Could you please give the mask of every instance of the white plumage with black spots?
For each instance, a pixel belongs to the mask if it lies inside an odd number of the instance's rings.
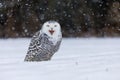
[[[50,60],[55,53],[56,52],[57,52],[60,46],[62,39],[61,27],[59,23],[55,21],[48,21],[44,23],[41,30],[35,33],[35,35],[33,36],[29,46],[27,54],[24,60],[25,61],[45,61]]]

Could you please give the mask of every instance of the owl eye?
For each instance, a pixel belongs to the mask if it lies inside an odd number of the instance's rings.
[[[49,25],[45,25],[48,27],[49,27]]]
[[[57,27],[57,25],[54,25],[54,27]]]

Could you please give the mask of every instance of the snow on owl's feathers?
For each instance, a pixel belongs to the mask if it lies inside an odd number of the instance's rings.
[[[50,60],[52,56],[53,56],[55,52],[57,52],[61,43],[62,37],[61,31],[61,27],[59,23],[55,21],[48,21],[44,23],[41,30],[35,33],[35,35],[33,36],[29,46],[27,54],[25,58],[25,61],[45,61]]]

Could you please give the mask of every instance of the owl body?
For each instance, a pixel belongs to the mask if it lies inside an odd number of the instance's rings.
[[[45,61],[50,60],[55,53],[56,52],[57,52],[60,46],[62,39],[61,29],[59,24],[55,21],[51,22],[47,21],[49,22],[44,23],[43,27],[42,28],[40,31],[36,32],[34,36],[33,36],[29,46],[27,54],[25,58],[25,61]],[[58,29],[54,29],[54,27],[58,27]],[[52,30],[54,31],[52,34]],[[43,29],[46,28],[48,29]],[[47,24],[46,26],[45,24],[46,24]],[[48,23],[49,25],[48,27],[48,25]],[[50,31],[51,29],[51,33]],[[57,25],[54,25],[55,24]]]

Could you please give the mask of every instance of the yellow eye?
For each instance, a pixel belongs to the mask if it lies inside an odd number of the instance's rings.
[[[49,27],[49,25],[45,25],[48,27]]]
[[[57,27],[57,25],[54,25],[54,27]]]

